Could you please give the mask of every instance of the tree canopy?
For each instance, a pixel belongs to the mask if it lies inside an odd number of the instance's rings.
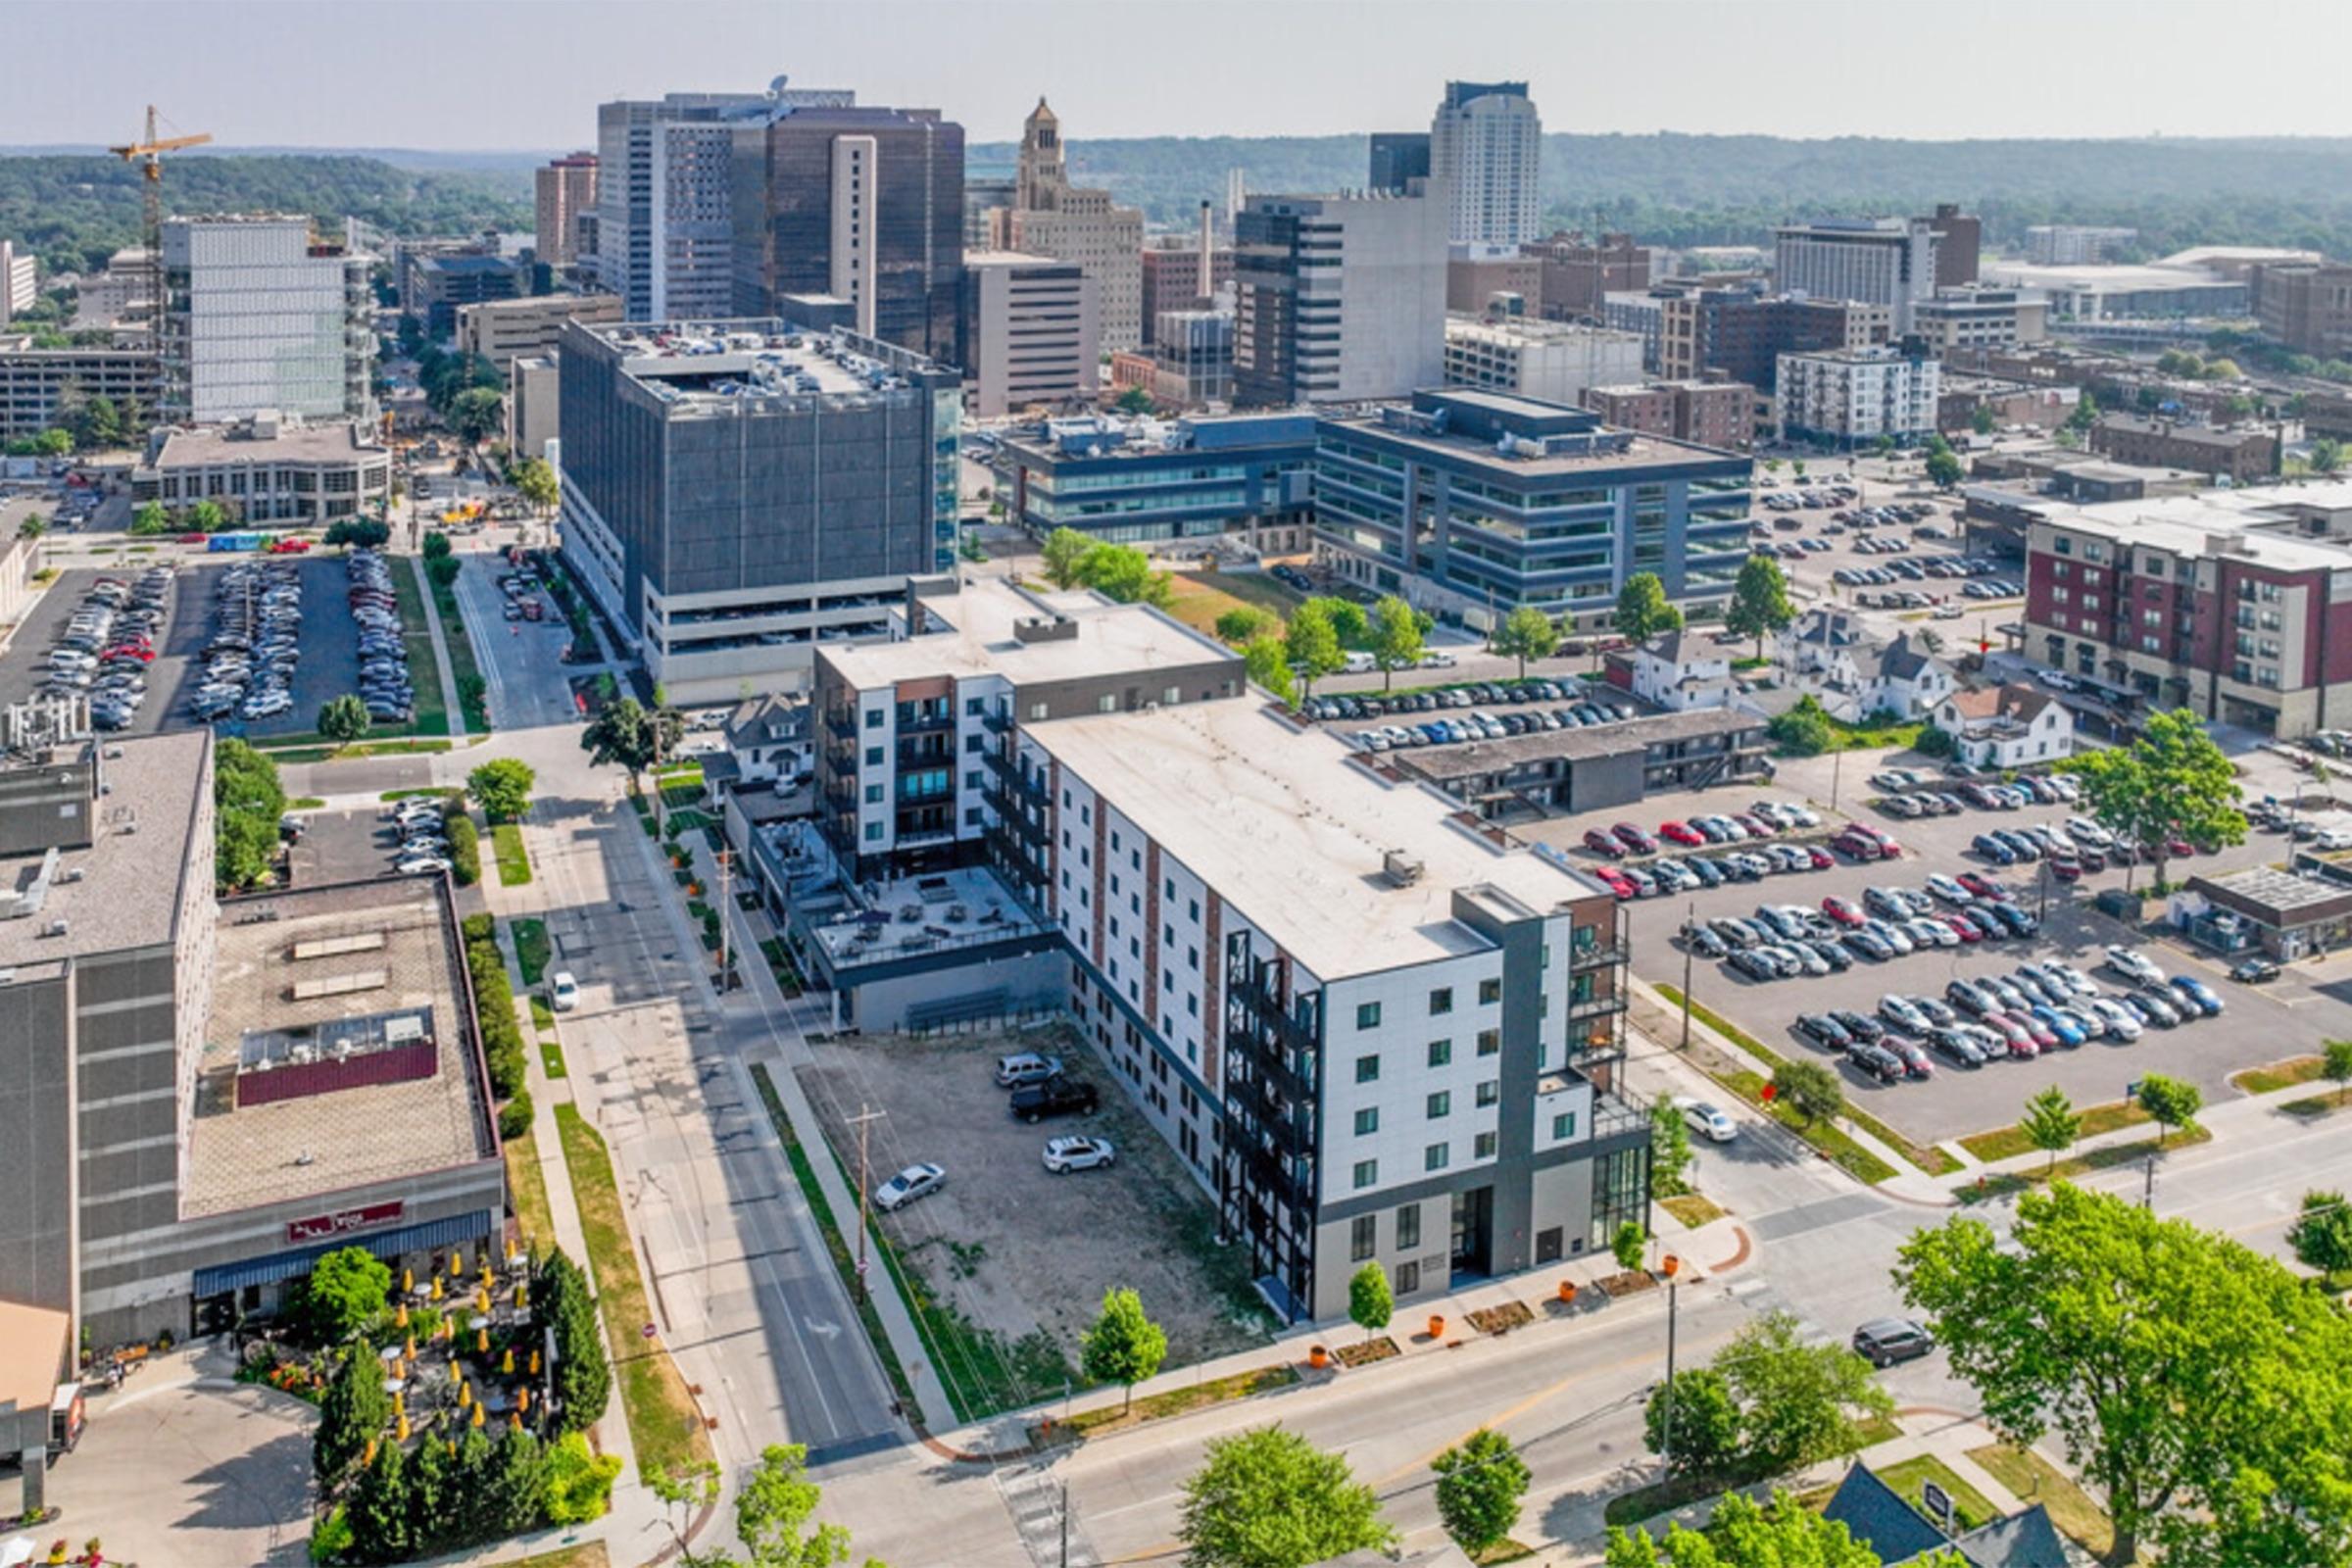
[[[1340,641],[1328,608],[1332,601],[1312,598],[1293,612],[1284,639],[1289,668],[1303,689],[1311,693],[1314,682],[1345,667],[1345,660]]]
[[[1484,1427],[1439,1456],[1432,1466],[1437,1475],[1436,1497],[1440,1517],[1448,1535],[1472,1557],[1482,1556],[1506,1539],[1516,1524],[1532,1473],[1503,1434]]]
[[[1303,1439],[1275,1425],[1209,1441],[1204,1465],[1185,1482],[1179,1539],[1186,1549],[1185,1568],[1302,1568],[1345,1553],[1392,1545],[1397,1535],[1381,1517],[1373,1488],[1355,1481],[1345,1458],[1316,1449]]]
[[[1520,606],[1510,612],[1493,633],[1489,646],[1494,653],[1517,659],[1519,676],[1524,679],[1528,661],[1546,658],[1557,649],[1560,641],[1559,627],[1550,615],[1535,606]]]
[[[1384,673],[1384,689],[1392,688],[1395,671],[1416,666],[1423,656],[1425,634],[1434,621],[1400,597],[1389,596],[1379,600],[1371,618],[1370,637],[1374,661]]]
[[[528,808],[535,781],[535,770],[527,763],[513,758],[492,759],[477,765],[467,775],[466,790],[493,823],[517,820]]]
[[[1621,590],[1615,605],[1614,625],[1617,631],[1635,643],[1642,643],[1654,636],[1680,629],[1685,622],[1682,613],[1667,598],[1660,578],[1653,572],[1639,572],[1629,578]]]
[[[1080,1365],[1087,1376],[1098,1382],[1118,1382],[1125,1391],[1127,1408],[1132,1406],[1133,1386],[1156,1374],[1165,1356],[1168,1342],[1164,1330],[1148,1316],[1136,1290],[1114,1288],[1105,1294],[1096,1322],[1083,1334]]]
[[[683,716],[667,707],[647,710],[632,697],[622,697],[606,706],[583,730],[581,745],[590,752],[595,765],[617,764],[634,774],[654,765],[660,756],[673,755],[684,734]]]
[[[1725,616],[1726,629],[1738,635],[1754,638],[1759,659],[1766,636],[1784,629],[1794,620],[1795,611],[1788,595],[1787,576],[1776,558],[1751,554],[1740,567]]]

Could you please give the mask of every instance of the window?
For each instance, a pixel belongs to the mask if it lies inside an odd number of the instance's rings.
[[[1378,1181],[1378,1163],[1376,1159],[1367,1159],[1354,1162],[1352,1170],[1352,1187],[1359,1191],[1375,1186]]]
[[[1477,1039],[1477,1055],[1484,1056],[1495,1054],[1499,1052],[1499,1031],[1493,1029],[1479,1031]]]
[[[1494,1004],[1499,1003],[1501,994],[1501,982],[1499,978],[1491,977],[1481,980],[1479,984],[1478,998],[1480,1004]]]
[[[868,747],[865,752],[865,766],[880,766],[883,761],[884,754],[882,749],[878,747]]]
[[[1360,1030],[1377,1028],[1381,1021],[1381,1004],[1377,1002],[1358,1004],[1356,1010],[1356,1027]]]
[[[1484,1108],[1495,1105],[1499,1099],[1499,1081],[1491,1079],[1478,1083],[1475,1093],[1477,1106]]]
[[[967,697],[965,701],[964,710],[966,716],[980,716],[983,709],[982,700],[976,697]]]
[[[1424,1153],[1424,1169],[1428,1172],[1435,1172],[1446,1169],[1450,1161],[1450,1147],[1448,1143],[1441,1142],[1426,1147]]]
[[[883,716],[882,710],[878,709],[864,710],[863,727],[870,730],[881,727]]]
[[[1098,710],[1105,713],[1117,711],[1118,699],[1115,694],[1105,693],[1098,699]]]
[[[1427,1065],[1432,1068],[1445,1067],[1450,1063],[1451,1055],[1451,1040],[1437,1040],[1430,1043],[1427,1050]]]
[[[1434,989],[1430,994],[1429,1003],[1429,1015],[1436,1016],[1449,1014],[1452,1009],[1453,1000],[1452,991],[1450,987]]]
[[[1450,1093],[1446,1091],[1430,1093],[1426,1098],[1426,1113],[1429,1119],[1442,1119],[1450,1113]]]
[[[1377,1107],[1365,1107],[1355,1110],[1353,1120],[1353,1131],[1358,1136],[1368,1136],[1378,1131],[1379,1112]]]
[[[1050,708],[1048,703],[1041,701],[1030,705],[1028,711],[1029,718],[1033,720],[1044,720],[1049,716]],[[1065,806],[1068,805],[1065,792]]]
[[[1355,1218],[1351,1223],[1350,1244],[1350,1262],[1363,1262],[1373,1257],[1377,1250],[1377,1215],[1367,1214]]]
[[[1396,1211],[1396,1245],[1401,1250],[1409,1250],[1421,1246],[1421,1210],[1418,1204],[1401,1205]]]
[[[866,805],[878,805],[883,801],[884,787],[879,784],[867,784],[864,789],[864,800]]]
[[[1557,1113],[1552,1120],[1551,1136],[1556,1141],[1568,1141],[1576,1138],[1576,1116],[1574,1111]]]
[[[1369,1083],[1378,1081],[1380,1076],[1380,1058],[1378,1054],[1359,1056],[1355,1062],[1355,1082],[1359,1084]]]
[[[975,734],[965,737],[964,751],[968,755],[979,755],[983,748],[983,737]]]
[[[1491,1131],[1477,1133],[1474,1140],[1474,1157],[1481,1159],[1493,1159],[1496,1154],[1498,1142],[1497,1133]]]
[[[1396,1293],[1400,1296],[1407,1296],[1417,1293],[1420,1288],[1420,1266],[1418,1261],[1400,1263],[1397,1267]]]
[[[883,824],[876,822],[864,823],[863,836],[866,841],[873,842],[881,840],[884,831]]]

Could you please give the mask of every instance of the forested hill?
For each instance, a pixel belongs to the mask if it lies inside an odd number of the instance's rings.
[[[177,214],[272,211],[312,215],[332,229],[350,215],[397,234],[461,234],[488,227],[528,228],[534,220],[527,177],[493,171],[409,171],[375,159],[345,155],[190,156],[169,161],[165,176],[166,211]],[[141,218],[140,172],[110,156],[38,155],[0,157],[0,234],[31,245],[51,271],[104,264],[115,249],[137,242]]]
[[[1826,214],[1927,212],[1937,199],[1983,214],[1995,240],[2015,239],[2027,225],[2054,220],[2141,227],[2144,253],[2153,255],[2193,243],[2292,243],[2352,255],[2352,139],[1909,141],[1860,137],[1818,140],[1663,133],[1644,135],[1545,135],[1543,159],[1544,196],[1552,220],[1587,227],[1598,219],[1661,244],[1748,243],[1766,239],[1774,222]],[[1108,186],[1160,225],[1188,224],[1200,199],[1223,202],[1228,169],[1241,168],[1251,190],[1311,192],[1360,186],[1366,177],[1367,137],[1073,139],[1068,148],[1074,175]],[[970,146],[966,163],[973,172],[1009,171],[1017,148],[1007,142]]]

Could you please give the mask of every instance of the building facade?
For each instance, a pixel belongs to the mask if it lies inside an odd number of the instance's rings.
[[[1043,439],[1007,439],[1003,448],[1011,475],[1010,514],[1038,539],[1065,526],[1116,544],[1232,538],[1261,555],[1290,555],[1309,547],[1315,422],[1310,415],[1283,414],[1186,418],[1171,422],[1096,419],[1049,421]]]
[[[1446,321],[1446,210],[1429,197],[1252,196],[1236,221],[1236,401],[1260,407],[1402,397],[1443,380]]]
[[[1024,122],[1014,203],[1000,216],[1001,247],[1077,264],[1096,286],[1102,348],[1111,351],[1133,350],[1145,341],[1143,282],[1143,219],[1139,210],[1114,205],[1107,190],[1071,185],[1058,122],[1043,98]]]
[[[460,311],[493,302],[512,302],[529,294],[531,267],[522,259],[489,254],[459,254],[419,257],[412,270],[411,313],[420,320],[429,338],[444,339],[456,334]]]
[[[2045,338],[2046,303],[2033,290],[1978,284],[1943,290],[1915,306],[1915,333],[1939,360],[1955,352],[2005,349],[2036,343]]]
[[[620,296],[626,320],[648,320],[730,314],[734,294],[733,124],[765,120],[785,102],[852,102],[851,94],[794,91],[787,100],[770,93],[671,93],[659,100],[621,100],[602,104],[598,109],[596,264],[600,286]]]
[[[2273,477],[2278,472],[2282,447],[2276,428],[2255,425],[2220,428],[2164,418],[2123,414],[2102,415],[2091,426],[2087,444],[2092,453],[2116,462],[2137,466],[2193,470],[2241,484]]]
[[[1164,311],[1153,329],[1154,342],[1149,355],[1114,355],[1114,386],[1142,386],[1157,404],[1169,409],[1191,409],[1213,403],[1230,403],[1234,394],[1234,316],[1230,310]],[[1128,379],[1122,382],[1116,372],[1122,365],[1135,367]]]
[[[1447,309],[1450,313],[1477,316],[1493,314],[1531,318],[1541,318],[1542,262],[1501,247],[1453,245],[1447,263]]]
[[[2027,229],[2026,259],[2038,266],[2069,266],[2110,263],[2138,237],[2136,228],[2082,225],[2033,225]]]
[[[2254,268],[2254,314],[2265,335],[2296,352],[2327,358],[2340,358],[2352,344],[2352,265],[2295,262],[2264,265]]]
[[[1941,239],[1933,219],[1882,219],[1878,220],[1832,220],[1783,226],[1776,231],[1774,284],[1780,291],[1823,299],[1854,301],[1889,307],[1896,336],[1913,331],[1915,306],[1934,295],[1938,284],[1938,252]]]
[[[1552,403],[1579,404],[1592,387],[1621,382],[1642,374],[1643,346],[1639,336],[1574,323],[1516,318],[1486,319],[1449,316],[1446,324],[1445,385],[1494,389]]]
[[[0,327],[6,327],[16,315],[30,308],[38,299],[38,263],[32,252],[15,241],[0,237]]]
[[[908,580],[954,567],[960,380],[951,368],[855,333],[810,334],[779,319],[594,326],[568,321],[560,352],[564,554],[653,674],[680,702],[733,700],[746,680],[805,687],[818,643],[889,635],[901,620]]]
[[[1216,296],[1232,287],[1234,259],[1230,245],[1215,245],[1211,230],[1207,242],[1209,260],[1207,283],[1202,284],[1201,236],[1159,235],[1147,242],[1140,253],[1143,347],[1155,344],[1158,318],[1166,312],[1205,310]]]
[[[1932,215],[1923,220],[1936,233],[1936,285],[1938,290],[1970,287],[1978,282],[1982,248],[1982,220],[1975,216],[1962,214],[1956,204],[1938,204]]]
[[[555,355],[517,357],[509,367],[509,390],[505,406],[508,446],[519,458],[549,458],[549,448],[560,441],[560,376]]]
[[[961,346],[957,358],[964,373],[970,411],[981,417],[998,417],[1015,410],[1041,406],[1050,408],[1093,398],[1098,386],[1101,352],[1101,323],[1097,283],[1079,264],[1012,252],[991,251],[966,254]]]
[[[1540,294],[1544,316],[1557,319],[1596,318],[1606,294],[1646,291],[1651,285],[1653,262],[1649,248],[1636,244],[1629,233],[1603,233],[1595,243],[1580,232],[1558,231],[1548,237],[1524,243],[1521,250],[1541,262]]]
[[[1448,238],[1455,243],[1514,247],[1537,236],[1541,220],[1540,173],[1542,124],[1524,82],[1482,83],[1451,81],[1433,119],[1429,146],[1429,177],[1448,209]]]
[[[1695,607],[1723,603],[1745,558],[1751,465],[1744,459],[1607,427],[1587,411],[1495,393],[1451,389],[1414,394],[1411,407],[1319,421],[1314,470],[1317,556],[1334,573],[1374,593],[1395,595],[1478,630],[1490,629],[1522,604],[1572,617],[1578,628],[1605,625],[1624,581],[1640,572],[1655,572],[1672,600]]]
[[[1915,357],[1893,347],[1783,354],[1779,360],[1776,413],[1780,440],[1823,443],[1848,450],[1886,437],[1902,443],[1919,440],[1936,430],[1941,366],[1934,359]]]
[[[191,430],[169,428],[155,432],[146,459],[131,473],[133,503],[159,502],[174,514],[202,499],[216,501],[242,524],[323,527],[343,518],[385,516],[390,499],[392,457],[369,428],[349,420],[296,428],[265,416],[233,425]]]
[[[1746,451],[1753,443],[1757,393],[1745,383],[1688,380],[1593,387],[1579,401],[1611,426],[1723,451]]]
[[[456,335],[459,352],[484,358],[501,371],[508,371],[516,358],[545,355],[558,347],[565,321],[576,318],[591,323],[621,321],[622,303],[616,294],[555,294],[461,306],[456,313]]]
[[[1373,132],[1370,139],[1367,190],[1394,195],[1410,194],[1413,180],[1426,180],[1431,172],[1432,135],[1428,132]]]
[[[0,440],[30,438],[59,425],[75,407],[104,397],[124,413],[127,426],[142,431],[159,401],[162,376],[159,357],[145,350],[77,348],[51,350],[32,349],[30,336],[0,337]]]
[[[557,158],[534,172],[535,218],[534,244],[537,260],[560,273],[574,267],[579,259],[580,218],[597,210],[599,161],[595,154],[583,151]]]
[[[244,216],[170,220],[163,225],[164,321],[160,415],[176,422],[213,423],[244,418],[265,411],[313,418],[374,417],[371,378],[375,342],[369,258],[314,238],[309,220],[296,217]]]
[[[1892,307],[1865,302],[1767,295],[1755,284],[1728,287],[1703,287],[1668,293],[1658,299],[1657,372],[1668,379],[1724,378],[1770,391],[1776,387],[1780,356],[1794,352],[1866,348],[1886,343],[1894,336]]]

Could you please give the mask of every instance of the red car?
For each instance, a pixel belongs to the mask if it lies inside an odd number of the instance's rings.
[[[1813,869],[1828,869],[1835,865],[1835,859],[1829,853],[1818,845],[1805,846],[1805,852],[1808,856]]]
[[[1838,898],[1832,897],[1823,899],[1821,906],[1823,912],[1832,920],[1841,925],[1858,928],[1866,924],[1869,918],[1856,905]]]
[[[1613,869],[1606,866],[1594,869],[1593,875],[1620,901],[1629,901],[1638,897],[1638,890],[1632,882]]]
[[[177,536],[177,542],[184,544],[207,544],[210,535],[200,532],[192,532]]]
[[[1629,851],[1627,846],[1611,835],[1594,828],[1587,832],[1583,840],[1585,847],[1612,859],[1623,858]]]
[[[100,657],[102,661],[134,660],[142,663],[152,662],[156,656],[151,647],[138,644],[122,644],[105,650]]]
[[[1633,853],[1644,855],[1655,854],[1657,846],[1653,839],[1635,824],[1628,822],[1613,825],[1610,831],[1620,843]]]
[[[2076,860],[2051,859],[2047,863],[2053,876],[2061,883],[2073,883],[2079,881],[2083,873],[2082,864]]]
[[[1978,898],[1997,902],[2007,902],[2010,896],[2006,890],[1974,870],[1960,874],[1956,879],[1961,887]]]
[[[1745,831],[1751,839],[1760,839],[1771,837],[1776,829],[1753,815],[1741,813],[1733,815],[1732,819]]]
[[[1704,834],[1681,821],[1667,821],[1660,825],[1658,836],[1674,843],[1689,846],[1698,846],[1707,843]]]
[[[306,553],[312,548],[309,540],[295,538],[286,538],[275,541],[268,547],[268,553],[274,555],[301,554]]]
[[[1942,923],[1954,931],[1965,945],[1982,941],[1983,932],[1972,922],[1947,913],[1935,916]]]
[[[2057,1035],[2043,1022],[2029,1012],[2012,1009],[2002,1014],[2006,1019],[2024,1031],[2039,1051],[2046,1052],[2056,1049],[2059,1043]]]
[[[2194,848],[2189,842],[2180,839],[2172,839],[2167,842],[2166,851],[2171,858],[2185,858],[2194,854]]]

